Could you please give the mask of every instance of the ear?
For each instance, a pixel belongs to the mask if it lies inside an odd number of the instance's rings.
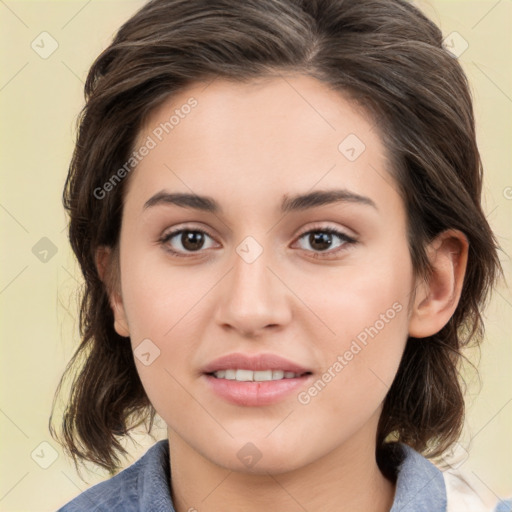
[[[129,330],[123,303],[120,288],[118,284],[119,280],[115,274],[119,272],[119,262],[114,260],[119,256],[113,252],[111,247],[101,246],[96,250],[95,261],[98,273],[106,288],[109,298],[110,305],[114,315],[114,329],[120,336],[129,337]]]
[[[467,264],[468,250],[469,245],[467,239],[463,233],[457,230],[447,230],[438,235],[429,245],[427,249],[428,257],[433,271],[428,282],[423,279],[418,281],[412,309],[409,321],[409,336],[419,338],[427,337],[436,334],[447,324],[455,311],[460,298]]]

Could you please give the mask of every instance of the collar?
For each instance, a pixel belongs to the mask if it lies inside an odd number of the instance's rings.
[[[401,451],[400,455],[401,461],[396,469],[397,475],[395,498],[390,512],[403,512],[413,510],[417,512],[444,512],[446,508],[446,489],[442,472],[424,457],[409,446],[396,442],[397,449]],[[170,480],[169,461],[169,450],[168,439],[159,442],[149,450],[145,457],[149,459],[140,483],[140,491],[141,509],[159,511],[174,512],[168,484]]]
[[[136,462],[113,477],[90,488],[59,510],[58,512],[80,512],[84,511],[109,512],[120,510],[127,512],[146,510],[153,512],[175,512],[170,492],[169,440],[161,440],[154,445]],[[442,472],[420,454],[404,444],[394,443],[394,460],[398,461],[395,467],[397,477],[394,501],[390,512],[446,512],[446,490]]]
[[[410,447],[404,444],[396,443],[399,450],[401,450],[402,460],[397,469],[397,477],[394,501],[390,512],[403,512],[407,511],[422,512],[446,512],[447,500],[445,483],[442,472],[423,456]]]

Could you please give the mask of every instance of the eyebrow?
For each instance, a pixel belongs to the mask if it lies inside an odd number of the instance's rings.
[[[306,210],[311,208],[338,203],[355,203],[370,206],[377,209],[375,202],[369,198],[343,189],[335,189],[331,190],[318,191],[290,196],[285,196],[281,205],[281,212],[286,213]],[[185,193],[172,193],[162,190],[151,197],[144,205],[143,211],[158,205],[167,204],[171,204],[186,208],[194,209],[217,214],[222,213],[222,209],[219,203],[211,197]]]

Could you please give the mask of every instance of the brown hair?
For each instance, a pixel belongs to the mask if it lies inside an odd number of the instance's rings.
[[[465,75],[456,58],[443,48],[441,31],[415,7],[401,0],[151,0],[121,27],[112,43],[92,64],[85,86],[86,103],[78,121],[79,131],[63,196],[64,205],[70,216],[69,239],[84,276],[85,286],[80,309],[81,342],[61,379],[56,397],[66,376],[74,376],[62,424],[62,445],[74,459],[90,460],[114,473],[119,466],[119,453],[127,454],[119,439],[148,419],[150,432],[155,414],[137,374],[130,342],[116,334],[106,286],[99,277],[94,254],[101,245],[113,248],[117,255],[125,188],[129,175],[99,200],[96,193],[129,158],[141,127],[151,112],[174,93],[195,82],[220,78],[242,81],[289,72],[307,74],[344,93],[368,110],[379,128],[392,160],[392,167],[408,213],[408,240],[415,273],[429,277],[425,247],[438,233],[450,228],[461,230],[469,241],[468,265],[461,298],[453,317],[439,333],[426,339],[409,339],[397,374],[385,400],[377,434],[377,452],[391,435],[428,456],[439,455],[459,437],[464,415],[464,402],[459,373],[461,350],[472,340],[478,343],[484,334],[480,311],[500,267],[495,240],[481,208],[482,168],[476,143],[472,103]],[[49,431],[56,437],[51,414]]]

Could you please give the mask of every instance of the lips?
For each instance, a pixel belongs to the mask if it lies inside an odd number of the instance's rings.
[[[269,354],[248,355],[234,353],[217,359],[206,365],[202,370],[202,377],[210,390],[217,396],[233,404],[240,406],[263,406],[277,403],[291,396],[294,391],[296,392],[310,380],[312,372],[300,365],[277,355]]]

